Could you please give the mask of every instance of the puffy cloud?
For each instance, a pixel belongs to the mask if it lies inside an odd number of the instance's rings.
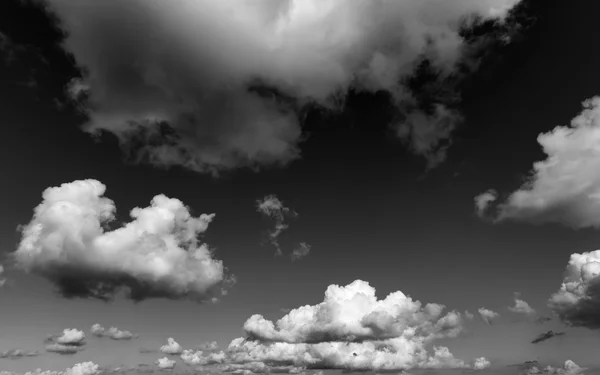
[[[149,208],[134,208],[131,212],[132,221],[113,231],[106,231],[104,227],[115,218],[115,206],[113,201],[103,196],[106,186],[95,180],[81,180],[44,190],[42,203],[36,207],[33,219],[22,230],[23,237],[14,257],[18,266],[28,271],[36,273],[52,281],[65,297],[89,297],[109,300],[120,290],[127,290],[129,298],[137,301],[149,298],[187,298],[202,301],[224,292],[223,286],[233,283],[233,278],[226,276],[222,262],[213,258],[212,250],[205,244],[198,243],[198,235],[206,230],[214,215],[191,216],[188,209],[181,201],[160,195],[154,197]]]
[[[172,360],[166,357],[162,357],[164,358],[159,358],[156,363],[157,366],[162,369],[174,369],[176,365],[176,361],[174,360]]]
[[[497,199],[497,191],[491,189],[479,195],[474,198],[475,204],[476,213],[480,218],[484,218],[489,207],[491,203]]]
[[[125,330],[121,330],[115,327],[110,327],[108,330],[99,324],[95,324],[91,327],[90,332],[94,335],[100,337],[108,337],[114,340],[129,340],[133,338],[134,334],[129,331]]]
[[[582,368],[572,361],[570,360],[566,360],[562,368],[557,368],[550,366],[548,366],[541,372],[537,366],[532,367],[527,371],[527,375],[535,375],[545,373],[543,374],[562,375],[575,375],[582,374],[585,369],[586,368]]]
[[[52,336],[47,339],[61,345],[84,346],[86,342],[86,337],[84,332],[75,328],[71,329],[68,328],[63,330],[62,335]]]
[[[294,249],[291,255],[291,259],[293,260],[297,260],[302,258],[306,256],[310,253],[311,249],[311,245],[308,244],[304,242],[301,242],[298,247]]]
[[[172,338],[168,338],[167,343],[167,344],[160,347],[160,351],[163,353],[171,355],[178,355],[182,353],[183,351],[183,347]]]
[[[570,126],[558,126],[548,132],[540,134],[537,139],[547,157],[545,160],[534,163],[530,178],[520,189],[514,192],[504,201],[496,206],[495,221],[512,220],[538,224],[549,223],[559,223],[573,228],[600,227],[600,175],[596,172],[600,166],[600,158],[596,157],[600,149],[600,97],[595,97],[583,102],[583,111],[571,121]]]
[[[515,305],[511,307],[508,307],[509,311],[520,314],[530,315],[534,315],[536,312],[527,302],[519,298],[519,297],[518,293],[515,297]]]
[[[257,315],[250,317],[243,326],[248,338],[239,338],[232,341],[227,351],[227,364],[263,363],[274,366],[308,367],[314,369],[344,369],[353,371],[366,370],[374,371],[401,370],[415,367],[428,368],[474,368],[475,364],[468,364],[461,360],[454,358],[446,347],[434,347],[433,355],[428,354],[426,347],[437,339],[455,337],[462,331],[462,315],[454,311],[443,314],[444,306],[437,304],[423,304],[413,300],[400,291],[392,293],[382,300],[377,299],[374,288],[364,281],[358,280],[346,286],[330,285],[325,293],[324,301],[314,306],[307,305],[293,310],[275,323]]]
[[[226,353],[222,351],[214,353],[210,353],[205,356],[203,351],[184,350],[180,357],[186,364],[191,365],[203,365],[218,364],[223,363],[226,359]]]
[[[387,92],[399,113],[398,135],[410,142],[411,149],[435,163],[442,159],[446,148],[443,142],[450,136],[461,116],[454,108],[460,96],[454,84],[476,67],[475,58],[493,36],[465,36],[462,30],[485,20],[502,20],[519,0],[466,0],[448,1],[428,0],[355,2],[351,0],[303,0],[249,1],[181,0],[176,7],[158,0],[98,2],[94,0],[42,0],[57,17],[67,37],[62,47],[73,56],[83,75],[72,91],[84,97],[80,105],[90,119],[84,128],[88,133],[107,131],[117,136],[125,150],[137,160],[144,159],[161,166],[180,165],[196,171],[216,172],[242,166],[284,165],[300,155],[298,144],[304,139],[298,112],[309,105],[331,108],[351,90],[367,92]],[[410,79],[422,66],[428,66],[435,81],[410,85]]]
[[[464,315],[467,319],[472,320],[474,318],[474,314],[470,313],[472,312],[466,311],[465,310]]]
[[[285,222],[286,218],[291,217],[296,217],[298,214],[293,210],[285,206],[281,200],[275,195],[268,195],[263,198],[256,201],[257,208],[257,212],[261,213],[275,221],[275,226],[269,233],[270,242],[276,249],[276,255],[282,255],[282,251],[278,241],[278,238],[281,233],[289,227]]]
[[[600,249],[596,251],[572,254],[569,261],[562,284],[559,290],[552,295],[548,302],[549,307],[556,313],[561,321],[567,325],[579,327],[585,327],[593,329],[600,329]]]
[[[500,316],[499,315],[499,314],[495,312],[485,308],[481,308],[477,310],[481,318],[489,325],[491,325],[492,321]]]
[[[60,344],[56,343],[52,343],[45,346],[46,351],[49,352],[57,353],[63,355],[70,355],[75,354],[84,349],[81,346],[67,345]]]
[[[537,336],[531,343],[536,344],[550,339],[557,336],[561,336],[567,334],[564,332],[555,332],[551,330],[548,331]]]
[[[484,357],[480,357],[475,360],[473,365],[473,369],[478,370],[483,370],[489,368],[491,364],[489,360],[488,360]]]
[[[11,349],[13,350],[3,351],[5,352],[0,352],[0,358],[9,359],[19,359],[25,357],[32,357],[37,356],[40,354],[36,351],[26,351],[19,349]]]
[[[1,264],[0,267],[0,287],[4,286],[6,282],[6,279],[2,277],[4,273],[4,268]]]
[[[219,348],[219,346],[217,342],[215,341],[211,341],[213,342],[207,342],[201,345],[200,347],[205,350],[218,350]]]

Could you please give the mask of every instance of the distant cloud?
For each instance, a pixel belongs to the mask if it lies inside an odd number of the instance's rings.
[[[478,370],[483,370],[489,368],[491,364],[489,360],[488,360],[484,357],[480,357],[475,360],[473,367],[473,369]]]
[[[74,329],[64,329],[62,334],[53,338],[49,338],[58,344],[65,345],[81,346],[85,345],[86,341],[86,337],[84,332],[80,330]]]
[[[146,160],[158,166],[182,166],[194,171],[215,173],[241,167],[257,168],[284,165],[300,157],[299,145],[306,137],[299,112],[313,106],[337,111],[349,91],[387,92],[396,120],[392,126],[413,152],[426,158],[431,166],[444,159],[451,135],[462,117],[457,109],[460,98],[459,83],[477,69],[480,58],[490,47],[508,43],[520,25],[505,22],[509,11],[519,0],[477,0],[455,1],[419,0],[357,3],[352,1],[234,1],[184,0],[179,7],[166,6],[162,0],[90,2],[84,8],[76,1],[44,0],[48,10],[57,16],[66,38],[60,45],[72,56],[80,69],[82,86],[89,87],[86,97],[79,105],[88,118],[83,130],[90,133],[109,132],[117,137],[123,149],[137,161]],[[475,32],[466,32],[485,23],[488,27],[481,27]]]
[[[135,335],[129,331],[125,330],[120,330],[115,327],[110,327],[108,330],[99,324],[95,324],[91,327],[90,332],[97,337],[108,337],[114,340],[129,340],[135,337]]]
[[[550,339],[554,337],[559,336],[565,335],[565,332],[555,332],[551,330],[537,336],[531,343],[536,344]]]
[[[600,249],[596,251],[572,254],[568,263],[563,281],[559,290],[551,296],[548,302],[548,306],[556,313],[561,321],[569,326],[582,327],[593,329],[600,329]]]
[[[0,352],[0,358],[7,359],[19,359],[25,357],[31,357],[38,356],[40,352],[34,351],[26,351],[19,349],[11,349],[13,350],[3,351],[5,352]]]
[[[536,313],[535,309],[532,308],[527,302],[523,300],[518,298],[519,297],[518,293],[515,297],[515,305],[511,307],[508,307],[509,311],[520,314],[530,315],[535,315]]]
[[[4,268],[1,264],[0,267],[0,287],[4,286],[6,282],[6,279],[2,277],[4,273]]]
[[[30,371],[24,374],[20,374],[15,372],[9,371],[0,371],[0,375],[99,375],[103,372],[98,365],[92,362],[82,362],[84,363],[79,363],[70,368],[68,368],[63,371],[54,371],[38,369],[34,371]]]
[[[161,369],[174,369],[176,365],[176,361],[174,360],[172,360],[166,357],[162,357],[164,358],[159,358],[156,363],[157,366]]]
[[[203,350],[207,350],[211,351],[218,350],[219,348],[219,346],[217,342],[215,341],[210,341],[212,342],[207,342],[199,346],[200,349]]]
[[[600,168],[600,159],[598,155],[600,149],[600,97],[595,97],[583,102],[583,111],[571,121],[570,126],[558,126],[548,132],[540,134],[537,140],[547,156],[545,160],[534,163],[530,176],[520,189],[514,192],[496,206],[495,221],[512,220],[536,224],[559,223],[572,228],[600,227],[600,176],[597,172]],[[480,202],[487,202],[484,206],[493,201],[496,196],[485,193],[479,196]]]
[[[268,195],[263,198],[256,201],[257,211],[258,212],[274,220],[275,224],[274,228],[269,233],[270,243],[276,248],[276,255],[282,255],[282,251],[278,241],[278,238],[281,233],[289,227],[285,222],[288,217],[295,217],[298,215],[295,211],[285,206],[281,200],[275,195]]]
[[[183,347],[172,338],[168,338],[167,343],[167,344],[160,347],[160,351],[163,353],[171,355],[178,355],[182,353],[183,351]]]
[[[208,353],[206,356],[203,351],[184,350],[180,356],[180,357],[186,364],[191,365],[201,365],[201,366],[213,364],[223,363],[226,359],[226,354],[222,351],[214,353]]]
[[[545,373],[543,374],[558,375],[578,375],[583,373],[586,369],[579,366],[571,360],[566,360],[562,368],[557,368],[550,366],[548,366],[541,372],[537,366],[530,367],[526,374],[527,375],[535,375]]]
[[[497,191],[491,189],[475,197],[474,201],[475,201],[476,214],[481,218],[484,218],[489,207],[489,205],[497,199]]]
[[[310,253],[311,249],[311,245],[308,244],[304,242],[301,242],[293,251],[291,255],[291,259],[293,260],[297,260],[302,258],[306,256]]]
[[[500,316],[499,314],[491,310],[489,310],[485,308],[481,308],[477,310],[481,318],[489,325],[491,325],[492,321]]]
[[[114,220],[116,208],[113,201],[103,196],[107,186],[95,180],[81,180],[46,189],[43,194],[43,202],[36,207],[33,219],[22,230],[22,240],[17,250],[13,255],[19,267],[43,276],[55,284],[62,295],[69,298],[88,297],[109,300],[120,290],[126,290],[129,298],[138,301],[150,298],[188,298],[200,301],[216,298],[235,280],[227,275],[222,262],[213,258],[211,248],[199,242],[198,235],[204,233],[215,214],[192,217],[188,209],[181,201],[160,195],[154,197],[149,207],[133,209],[130,214],[133,219],[123,227],[110,231],[105,230],[106,224]]]
[[[83,350],[82,346],[69,345],[65,345],[56,343],[52,343],[45,346],[45,350],[48,352],[57,353],[63,355],[70,355],[78,353],[78,352]]]
[[[351,371],[368,371],[401,370],[409,368],[474,368],[485,363],[483,358],[470,364],[454,357],[446,347],[434,346],[433,353],[428,353],[427,346],[439,339],[457,337],[463,329],[462,315],[454,310],[443,315],[444,306],[432,303],[424,305],[408,297],[400,291],[391,294],[381,301],[377,299],[374,288],[364,281],[358,280],[346,286],[332,285],[327,289],[323,303],[312,306],[304,306],[293,310],[276,322],[269,321],[260,315],[252,315],[243,326],[247,337],[233,340],[226,351],[227,357],[224,363],[246,369],[259,363],[274,367],[289,366],[292,362],[295,368],[309,367],[313,369],[343,369]]]
[[[552,321],[552,318],[547,316],[541,316],[537,318],[536,318],[535,322],[539,324],[543,324],[547,322]]]
[[[467,319],[471,319],[470,320],[474,318],[474,315],[470,312],[469,311],[465,311],[464,315]]]

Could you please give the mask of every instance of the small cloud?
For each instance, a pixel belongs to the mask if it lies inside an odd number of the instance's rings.
[[[210,353],[206,355],[204,355],[203,351],[184,350],[180,357],[186,364],[191,365],[202,365],[219,364],[223,363],[226,359],[226,353],[222,351]]]
[[[554,337],[561,336],[565,335],[567,333],[563,332],[555,332],[551,330],[550,330],[545,333],[543,333],[539,335],[530,343],[535,344],[536,344],[550,339]]]
[[[4,268],[1,264],[0,266],[0,287],[4,286],[6,282],[6,280],[7,279],[3,278],[4,271]]]
[[[182,353],[183,351],[183,347],[172,338],[168,338],[167,343],[167,344],[160,347],[160,351],[163,353],[171,355],[178,355]]]
[[[155,353],[159,352],[159,351],[155,349],[146,348],[142,348],[138,351],[141,353]]]
[[[535,314],[536,312],[527,302],[523,300],[518,298],[519,296],[517,293],[515,296],[515,305],[512,307],[508,307],[509,311],[520,314],[530,315],[530,316]]]
[[[465,313],[464,314],[467,319],[472,320],[474,317],[474,315],[470,312],[469,311],[465,311]]]
[[[162,357],[164,358],[160,358],[156,361],[156,365],[161,369],[174,369],[176,365],[176,361],[174,360],[172,360],[166,357]]]
[[[543,324],[552,321],[552,318],[547,316],[540,316],[535,319],[535,322],[539,324]]]
[[[129,340],[138,336],[126,330],[119,330],[118,328],[114,327],[109,328],[108,330],[99,324],[95,324],[91,327],[90,332],[97,337],[108,337],[114,340]]]
[[[485,308],[481,308],[477,310],[481,318],[489,325],[491,325],[493,320],[499,317],[501,315],[491,310],[489,310]]]
[[[491,203],[497,199],[497,191],[491,189],[479,195],[474,198],[475,204],[476,213],[479,218],[484,218],[488,210]]]
[[[491,364],[489,360],[488,361],[485,357],[481,357],[474,360],[473,369],[476,370],[483,370],[489,368]]]
[[[0,358],[7,359],[19,359],[25,357],[31,357],[38,356],[40,352],[34,351],[26,351],[18,349],[11,349],[13,350],[3,351],[5,352],[0,352]]]
[[[311,245],[308,244],[302,241],[296,249],[294,249],[291,255],[291,259],[294,261],[302,258],[306,256],[310,253],[311,249]]]
[[[257,207],[257,212],[261,213],[275,221],[275,226],[269,233],[270,243],[276,248],[276,255],[282,255],[282,251],[278,241],[278,238],[281,233],[289,227],[285,222],[286,218],[291,217],[296,217],[298,214],[288,207],[284,206],[283,202],[275,195],[268,195],[263,198],[256,201]]]
[[[46,351],[48,352],[57,353],[63,355],[70,355],[75,354],[84,349],[80,346],[68,345],[64,345],[56,343],[52,343],[45,346]]]

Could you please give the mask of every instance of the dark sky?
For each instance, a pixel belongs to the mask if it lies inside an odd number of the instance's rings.
[[[140,346],[156,347],[172,335],[185,347],[213,339],[223,346],[241,334],[243,321],[256,312],[270,319],[283,316],[279,309],[319,303],[328,284],[345,285],[357,279],[369,281],[381,298],[398,289],[420,301],[443,303],[451,309],[476,311],[482,305],[502,315],[492,327],[473,321],[466,336],[447,342],[454,355],[463,359],[482,355],[503,365],[537,358],[559,364],[569,358],[582,365],[595,365],[599,337],[591,330],[567,328],[567,335],[539,346],[530,345],[531,338],[548,329],[562,330],[558,321],[541,326],[521,321],[507,310],[516,292],[542,315],[549,315],[545,301],[558,288],[570,253],[594,250],[598,235],[594,230],[573,230],[553,224],[534,226],[511,223],[489,224],[474,215],[473,197],[492,187],[503,193],[517,189],[535,161],[545,158],[535,138],[558,125],[566,125],[580,110],[582,100],[598,94],[600,54],[592,43],[600,37],[597,20],[600,4],[592,1],[531,1],[531,13],[537,21],[510,45],[499,50],[467,84],[460,107],[466,119],[454,138],[446,162],[428,171],[423,157],[412,155],[387,127],[392,117],[385,95],[350,94],[344,114],[309,113],[305,121],[310,137],[301,145],[302,157],[283,167],[266,167],[257,172],[242,168],[216,177],[175,167],[167,169],[127,161],[112,134],[96,139],[79,130],[84,118],[68,105],[59,110],[56,100],[63,100],[62,87],[77,72],[56,44],[58,40],[41,12],[10,0],[0,4],[0,31],[18,45],[30,46],[0,70],[0,120],[3,125],[0,140],[0,208],[0,251],[7,254],[16,249],[20,236],[16,226],[29,222],[45,188],[80,179],[95,178],[107,186],[106,195],[117,203],[118,220],[127,221],[130,208],[146,206],[157,193],[181,199],[195,213],[217,213],[204,238],[239,281],[218,305],[200,305],[183,301],[153,300],[135,304],[119,299],[112,304],[86,300],[65,300],[52,293],[52,285],[41,278],[8,268],[9,284],[1,290],[0,351],[18,347],[37,349],[46,335],[73,326],[84,330],[97,321],[142,333],[137,347],[120,343],[117,358],[102,346],[88,348],[78,359],[112,364],[155,360],[152,355],[136,354]],[[270,225],[254,208],[255,200],[273,193],[299,213],[279,239],[286,256],[274,258],[271,246],[261,244]],[[73,363],[73,359],[46,355],[17,362],[0,359],[0,368],[19,371],[39,367],[62,368]],[[310,255],[291,263],[287,254],[299,240],[312,244]],[[36,84],[32,87],[23,84],[33,72]]]

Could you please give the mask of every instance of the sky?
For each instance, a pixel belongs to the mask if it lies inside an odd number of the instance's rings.
[[[0,355],[0,370],[20,374],[37,369],[59,371],[92,361],[106,371],[127,365],[138,372],[160,371],[158,358],[177,361],[171,373],[253,371],[335,373],[346,371],[437,373],[473,370],[515,374],[525,369],[507,366],[536,360],[551,373],[577,374],[567,360],[596,373],[600,323],[598,228],[600,98],[600,56],[590,44],[600,33],[596,18],[600,3],[550,0],[293,1],[249,0],[114,1],[80,0],[4,0],[0,6],[0,122],[4,123],[0,146],[0,254]],[[171,339],[198,357],[197,363],[161,349]],[[96,374],[99,370],[88,364],[65,374]],[[548,339],[532,345],[537,336],[552,330]],[[9,355],[16,348],[32,355]]]

